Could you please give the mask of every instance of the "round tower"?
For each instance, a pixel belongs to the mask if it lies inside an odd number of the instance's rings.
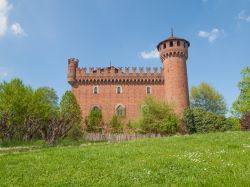
[[[76,70],[78,67],[78,61],[79,63],[78,59],[73,58],[69,58],[71,59],[68,59],[68,82],[71,84],[73,84],[76,78]]]
[[[186,60],[188,59],[188,48],[190,44],[187,40],[173,36],[172,32],[171,36],[157,45],[157,48],[160,54],[160,57],[163,64],[164,73],[165,95],[165,101],[168,103],[173,105],[176,113],[181,117],[182,117],[184,111],[189,105],[188,79],[187,76]]]

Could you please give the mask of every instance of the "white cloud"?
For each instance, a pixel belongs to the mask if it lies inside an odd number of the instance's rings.
[[[159,53],[157,49],[147,52],[145,51],[141,52],[141,57],[144,59],[150,59],[159,58]]]
[[[250,15],[246,15],[245,10],[241,10],[243,11],[240,11],[238,15],[238,19],[243,20],[247,22],[250,22]]]
[[[0,0],[0,37],[4,37],[7,32],[10,29],[14,35],[18,35],[27,36],[27,35],[24,31],[19,23],[17,23],[17,22],[11,25],[10,28],[9,28],[8,19],[9,12],[12,8],[13,7],[12,4],[9,3],[8,0]]]
[[[209,43],[212,43],[216,40],[221,36],[223,36],[225,32],[224,31],[222,28],[221,30],[219,29],[215,28],[213,29],[209,32],[210,31],[199,31],[198,36],[202,38],[207,38]]]
[[[17,23],[15,23],[11,25],[11,30],[14,35],[18,35],[27,36],[27,35],[22,28],[20,24],[16,22]]]
[[[0,0],[0,37],[4,36],[6,34],[8,27],[8,14],[10,10],[12,7],[12,5],[7,2],[9,1],[5,0]]]

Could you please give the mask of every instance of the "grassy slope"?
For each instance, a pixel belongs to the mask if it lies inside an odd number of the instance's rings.
[[[197,185],[214,186],[250,186],[250,133],[236,132],[218,133],[201,135],[183,136],[178,136],[167,138],[138,140],[136,141],[117,143],[102,143],[87,145],[67,147],[58,147],[37,149],[23,152],[14,152],[8,153],[0,151],[0,186],[81,186],[163,186],[167,185],[184,186],[193,186]]]

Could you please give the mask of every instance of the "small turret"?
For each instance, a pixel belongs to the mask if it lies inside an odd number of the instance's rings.
[[[76,81],[76,69],[78,68],[78,64],[79,60],[74,58],[70,58],[69,60],[68,58],[68,80],[69,84],[73,85],[72,84]]]

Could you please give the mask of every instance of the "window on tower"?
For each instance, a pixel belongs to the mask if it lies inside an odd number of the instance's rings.
[[[166,43],[163,44],[163,49],[167,48],[166,47]]]
[[[121,86],[117,86],[116,89],[116,94],[121,94],[122,92],[122,87]]]
[[[177,41],[177,46],[180,46],[180,41]]]
[[[169,46],[172,47],[173,47],[173,41],[170,41]]]
[[[93,94],[99,94],[99,87],[98,86],[94,86],[93,89]]]
[[[146,88],[146,93],[147,95],[151,94],[151,88],[152,87],[148,86]]]

